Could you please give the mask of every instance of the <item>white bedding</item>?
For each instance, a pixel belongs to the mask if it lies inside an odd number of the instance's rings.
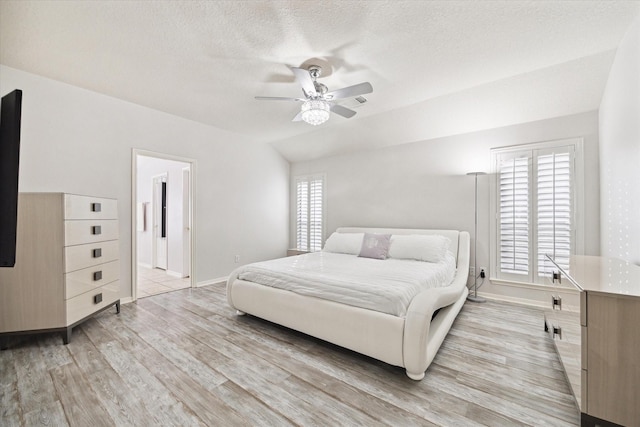
[[[398,316],[403,318],[411,301],[418,293],[430,288],[446,286],[452,282],[456,269],[456,260],[450,252],[443,261],[436,263],[399,259],[380,260],[358,257],[353,255],[324,252],[317,252],[303,255],[250,264],[239,269],[236,273],[239,279],[294,292],[303,295],[315,297]]]

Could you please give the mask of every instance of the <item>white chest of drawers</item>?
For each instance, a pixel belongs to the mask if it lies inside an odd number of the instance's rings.
[[[70,340],[72,328],[98,312],[115,305],[118,313],[120,308],[119,255],[117,200],[60,193],[20,193],[18,208],[17,254],[15,267],[0,269],[0,338],[8,335],[50,331],[62,331],[65,345]]]
[[[561,266],[548,256],[549,266],[546,271],[553,271],[550,287],[552,297],[550,309],[545,314],[545,327],[554,340],[555,346],[581,413],[581,423],[583,427],[620,425],[630,427],[640,426],[640,267],[620,260],[593,256],[571,256],[569,264]],[[572,287],[580,293],[579,312],[566,311],[556,292],[563,287]]]

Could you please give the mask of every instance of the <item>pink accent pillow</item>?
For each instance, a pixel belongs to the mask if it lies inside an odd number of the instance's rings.
[[[364,236],[361,249],[358,257],[364,257],[383,260],[387,258],[388,251],[389,251],[391,235],[389,234],[379,234],[365,233]]]

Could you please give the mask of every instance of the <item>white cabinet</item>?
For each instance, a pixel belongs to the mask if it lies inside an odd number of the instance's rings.
[[[19,197],[18,212],[17,253],[15,268],[0,269],[0,337],[15,334],[50,331],[62,331],[65,344],[69,342],[73,327],[100,311],[115,305],[119,313],[120,281],[117,200],[60,193],[21,193]]]
[[[552,337],[580,410],[583,426],[609,425],[640,426],[640,335],[640,267],[617,259],[586,256],[572,256],[568,266],[560,266],[548,256],[549,267],[552,272],[550,287],[550,307],[545,313],[545,328]],[[567,286],[574,287],[580,294],[579,312],[565,310],[561,303],[556,303],[559,290]]]

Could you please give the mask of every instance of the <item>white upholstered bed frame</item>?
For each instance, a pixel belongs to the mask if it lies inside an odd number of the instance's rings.
[[[457,266],[455,277],[449,286],[429,289],[422,292],[412,299],[405,318],[303,295],[238,279],[234,273],[229,277],[227,285],[227,296],[229,304],[241,315],[247,313],[327,341],[396,366],[404,367],[408,376],[415,380],[420,380],[435,356],[468,294],[467,283],[469,269],[470,233],[447,230],[365,228],[348,227],[336,230],[345,233],[362,232],[396,234],[441,234],[451,239],[450,251],[456,256]],[[432,320],[433,314],[439,309],[437,316]]]

